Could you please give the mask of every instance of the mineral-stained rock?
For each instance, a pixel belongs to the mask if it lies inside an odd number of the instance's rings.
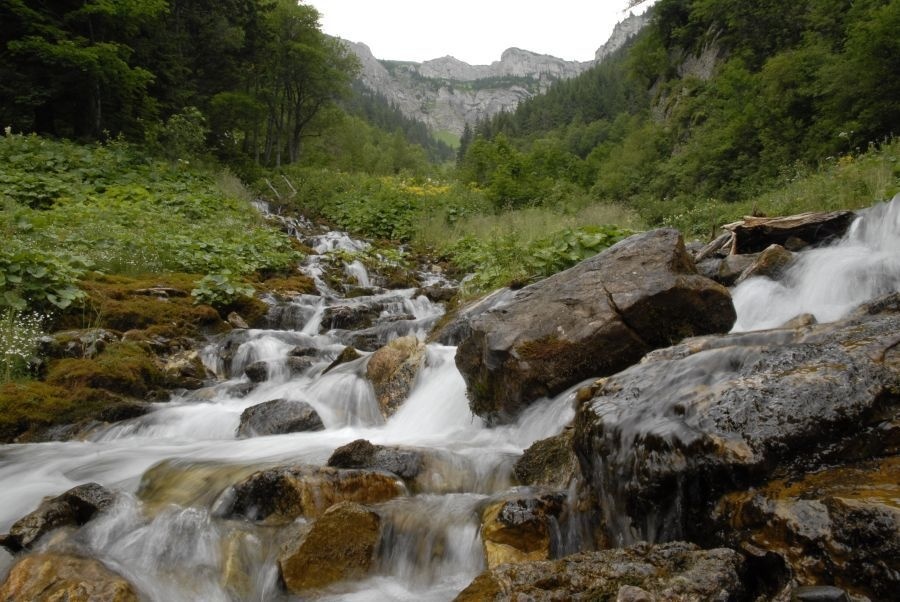
[[[498,501],[487,506],[482,512],[481,534],[488,568],[494,568],[505,563],[515,563],[549,559],[551,551],[551,534],[553,530],[553,522],[561,515],[566,494],[555,492],[542,494],[526,495]]]
[[[624,586],[639,588],[662,600],[726,601],[740,598],[744,593],[739,576],[742,569],[742,559],[738,553],[726,548],[704,550],[683,541],[659,545],[639,544],[628,548],[576,554],[553,561],[540,561],[502,565],[481,574],[456,598],[457,602],[479,602],[508,600],[567,601],[615,600]]]
[[[806,213],[791,216],[770,218],[764,217],[746,217],[740,222],[729,224],[723,227],[735,233],[732,242],[732,253],[751,253],[763,251],[767,247],[773,244],[785,246],[790,239],[792,250],[796,250],[804,245],[817,245],[843,236],[855,218],[855,213],[848,211],[836,211],[832,212]]]
[[[423,469],[424,461],[424,451],[418,449],[375,445],[364,439],[359,439],[339,448],[334,451],[327,464],[332,467],[339,468],[350,468],[376,470],[390,472],[404,479],[415,479]]]
[[[406,489],[402,481],[392,474],[382,472],[361,470],[344,470],[326,467],[315,467],[299,465],[273,468],[260,471],[243,480],[226,492],[218,507],[218,513],[225,516],[243,516],[252,520],[264,521],[270,524],[281,524],[289,522],[299,517],[314,518],[319,516],[332,505],[344,501],[368,504],[377,503],[405,494]]]
[[[115,500],[115,494],[96,483],[87,483],[73,488],[56,497],[45,499],[37,509],[15,522],[7,535],[0,537],[0,544],[14,551],[29,547],[40,538],[54,529],[65,526],[80,526],[88,522],[98,513],[109,508]]]
[[[321,430],[325,428],[320,417],[313,407],[306,402],[283,399],[276,399],[249,407],[242,412],[237,432],[238,437],[248,437]]]
[[[681,539],[710,541],[709,515],[720,494],[766,482],[779,473],[802,474],[835,463],[897,453],[900,400],[900,314],[895,301],[875,304],[842,321],[793,329],[773,330],[694,339],[647,356],[642,363],[606,379],[592,400],[580,406],[576,419],[575,447],[585,479],[594,493],[609,502],[602,507],[607,528],[615,539]]]
[[[408,336],[395,339],[371,355],[368,362],[366,374],[372,385],[382,413],[386,418],[395,413],[407,398],[417,375],[425,360],[425,345],[414,336]]]
[[[739,491],[726,495],[717,506],[716,515],[729,543],[737,545],[748,540],[753,546],[781,554],[789,563],[797,580],[806,585],[830,583],[873,600],[889,599],[900,590],[900,457],[894,456],[838,468],[831,468],[790,481],[779,478],[751,491]],[[800,599],[837,599],[833,597]]]
[[[538,441],[525,450],[514,466],[514,473],[519,482],[525,485],[540,485],[553,488],[562,489],[566,488],[575,477],[578,469],[578,462],[572,447],[572,439],[573,431],[569,429],[559,435]]]
[[[95,560],[56,554],[39,554],[25,557],[14,566],[5,582],[0,588],[0,599],[10,602],[68,601],[73,602],[138,602],[138,596],[133,587],[126,581]]]
[[[288,591],[295,594],[302,594],[337,582],[364,577],[372,567],[380,533],[381,520],[377,513],[359,504],[343,502],[331,507],[314,523],[305,538],[287,547],[279,558],[279,563],[282,579]]]
[[[466,381],[472,410],[490,423],[510,422],[526,405],[543,396],[556,394],[586,378],[611,374],[634,363],[648,351],[692,335],[728,331],[736,318],[729,292],[721,285],[698,275],[677,230],[661,229],[633,236],[570,269],[519,290],[510,301],[471,320],[471,334],[459,344],[455,361]]]

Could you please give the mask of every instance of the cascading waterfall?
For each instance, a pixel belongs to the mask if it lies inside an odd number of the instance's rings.
[[[890,202],[880,204],[861,213],[842,240],[832,245],[800,253],[797,260],[777,282],[765,277],[751,278],[737,286],[732,293],[738,316],[734,331],[756,330],[776,327],[801,314],[811,314],[820,322],[835,321],[866,301],[900,289],[900,194]]]
[[[257,470],[285,463],[322,466],[336,448],[361,438],[378,445],[403,445],[429,449],[430,460],[417,480],[418,493],[378,505],[385,524],[376,574],[364,581],[339,585],[334,600],[449,600],[484,568],[478,510],[486,499],[510,488],[513,460],[535,440],[559,433],[574,415],[572,390],[535,406],[515,425],[490,430],[469,410],[463,380],[454,363],[455,347],[427,345],[425,363],[405,403],[385,421],[365,372],[369,354],[325,371],[347,343],[363,333],[379,345],[409,333],[424,337],[443,309],[412,289],[384,291],[347,299],[323,282],[323,258],[314,254],[303,268],[319,285],[319,295],[302,295],[282,303],[270,298],[269,328],[235,331],[202,350],[201,359],[220,380],[206,389],[175,394],[169,402],[156,404],[152,413],[96,431],[90,440],[4,446],[0,452],[1,532],[37,506],[43,496],[59,494],[75,485],[94,481],[120,493],[116,506],[66,539],[64,546],[105,562],[152,600],[289,600],[278,583],[277,558],[284,537],[267,527],[218,517],[219,492]],[[274,398],[306,402],[318,413],[326,429],[321,431],[238,439],[235,435],[243,410]],[[365,330],[328,330],[323,317],[334,307],[378,307],[376,323]],[[319,252],[366,249],[367,244],[340,233],[326,233],[310,241]],[[299,372],[289,367],[289,355],[297,348],[307,350],[309,360]],[[244,371],[262,361],[266,379],[252,387]],[[354,279],[363,287],[371,284],[362,269],[352,268]],[[233,578],[235,562],[242,564],[243,579]],[[422,281],[439,282],[441,278],[423,274]],[[309,226],[292,222],[298,232]]]

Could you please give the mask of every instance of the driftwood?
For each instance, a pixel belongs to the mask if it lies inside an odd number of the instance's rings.
[[[698,263],[714,255],[729,243],[733,237],[733,233],[729,231],[721,235],[698,251],[694,257],[695,263]]]
[[[835,211],[831,212],[810,212],[791,216],[770,218],[749,216],[740,221],[722,227],[733,233],[731,254],[736,254],[760,252],[773,244],[781,245],[791,250],[798,250],[806,246],[821,244],[844,235],[856,216],[852,211]]]

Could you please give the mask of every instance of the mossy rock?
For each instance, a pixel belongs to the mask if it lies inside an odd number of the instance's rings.
[[[114,422],[119,419],[130,418],[140,413],[135,403],[107,391],[83,387],[66,387],[35,381],[21,381],[0,384],[0,442],[26,441],[40,439],[48,429],[65,425],[72,425],[91,420]]]
[[[138,343],[125,341],[110,345],[94,359],[63,359],[51,364],[46,380],[48,384],[69,388],[89,388],[100,389],[136,397],[142,397],[164,385],[165,381],[164,375],[145,348]]]
[[[193,336],[201,330],[220,329],[224,326],[221,316],[210,306],[196,304],[190,294],[200,276],[177,274],[158,274],[134,277],[117,275],[93,274],[81,282],[81,286],[88,296],[80,308],[69,309],[59,321],[62,328],[82,328],[88,325],[113,329],[121,332],[158,326],[176,327],[181,335]]]

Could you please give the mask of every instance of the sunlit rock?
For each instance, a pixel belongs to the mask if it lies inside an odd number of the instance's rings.
[[[638,361],[649,350],[676,342],[687,336],[728,331],[736,318],[727,288],[697,274],[692,258],[686,252],[679,232],[666,228],[635,235],[572,268],[517,291],[509,301],[471,320],[471,334],[459,344],[456,362],[466,381],[472,411],[492,424],[509,422],[537,398],[554,395],[586,378],[614,373]]]
[[[425,344],[412,335],[396,339],[372,354],[368,361],[366,374],[372,385],[383,415],[387,417],[392,416],[408,397],[417,375],[425,363]]]
[[[110,602],[138,602],[139,598],[133,587],[121,577],[108,569],[97,560],[54,554],[38,554],[23,558],[12,569],[6,581],[0,588],[0,599],[10,602],[59,601]]]
[[[565,495],[561,493],[545,493],[512,498],[490,504],[482,512],[481,536],[488,568],[493,568],[506,563],[518,563],[539,560],[546,560],[550,558],[553,527],[562,512],[565,499]]]
[[[374,563],[375,551],[380,537],[381,519],[377,513],[359,504],[345,502],[334,505],[317,520],[304,538],[287,546],[278,561],[282,579],[288,591],[295,594],[301,594],[339,582],[366,576]]]

